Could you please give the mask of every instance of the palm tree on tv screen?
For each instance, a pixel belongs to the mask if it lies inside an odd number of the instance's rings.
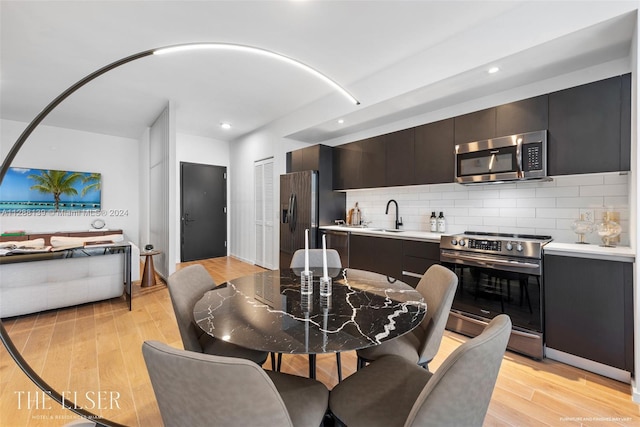
[[[60,197],[62,194],[69,195],[78,195],[77,190],[72,186],[82,179],[82,173],[52,170],[43,170],[40,175],[32,174],[27,177],[34,180],[37,183],[30,188],[41,193],[49,193],[53,195],[54,199],[54,206],[56,211],[59,210]]]
[[[91,173],[83,178],[83,184],[88,184],[83,189],[80,196],[85,196],[87,192],[94,191],[101,191],[101,173]]]

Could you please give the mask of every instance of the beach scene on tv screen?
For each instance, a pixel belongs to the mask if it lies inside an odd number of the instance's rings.
[[[61,211],[78,210],[95,210],[101,208],[101,173],[66,171],[11,167],[7,172],[0,186],[0,212],[13,212],[41,210]]]

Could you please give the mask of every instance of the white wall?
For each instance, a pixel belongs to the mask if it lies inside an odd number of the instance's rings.
[[[640,121],[640,113],[638,91],[639,52],[640,46],[638,38],[638,27],[640,24],[640,16],[636,15],[636,24],[631,49],[631,62],[633,70],[631,92],[631,120],[632,124],[631,129],[631,165],[632,177],[630,180],[630,209],[632,221],[630,223],[631,247],[635,250],[636,256],[638,255],[639,229],[637,220],[640,210],[640,200],[638,196],[638,190],[640,182],[640,154],[638,148],[638,124]],[[638,382],[638,372],[640,372],[640,294],[639,290],[640,270],[640,265],[637,261],[634,266],[634,276],[633,280],[634,288],[634,369],[636,374],[632,379],[633,400],[640,403],[640,385]]]
[[[256,161],[274,157],[274,183],[276,183],[274,190],[274,205],[275,213],[274,220],[279,223],[279,175],[286,172],[285,153],[289,151],[308,145],[285,140],[268,132],[260,132],[234,142],[230,144],[230,157],[232,168],[229,175],[230,195],[230,213],[231,227],[229,235],[229,254],[251,263],[255,261],[256,248],[255,229],[254,167]],[[274,226],[273,247],[274,253],[279,253],[279,226]]]
[[[139,236],[139,215],[140,207],[138,197],[139,178],[138,169],[139,161],[138,140],[40,125],[21,148],[11,166],[18,167],[64,170],[102,173],[102,209],[108,213],[103,218],[107,227],[113,229],[122,229],[130,240],[137,243]],[[95,217],[54,215],[42,217],[25,217],[9,215],[0,217],[0,230],[23,229],[29,231],[65,231],[88,230]],[[27,124],[8,120],[0,120],[0,151],[4,158]],[[122,210],[127,215],[117,216],[109,211]]]
[[[174,225],[176,228],[176,237],[174,242],[176,258],[175,263],[180,262],[180,232],[181,228],[180,219],[180,190],[181,186],[180,175],[180,162],[186,162],[227,167],[227,172],[229,177],[230,165],[229,143],[215,139],[181,133],[177,133],[176,138],[176,214]],[[227,183],[227,204],[229,207],[230,201],[230,187],[228,178]],[[227,215],[227,230],[228,236],[231,229],[231,224],[230,215]]]

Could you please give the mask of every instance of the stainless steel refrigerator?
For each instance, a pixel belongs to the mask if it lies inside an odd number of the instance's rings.
[[[294,252],[298,249],[305,248],[305,229],[309,229],[309,248],[318,248],[319,205],[318,171],[305,171],[285,174],[280,176],[280,207],[281,211],[280,222],[280,269],[288,268]]]

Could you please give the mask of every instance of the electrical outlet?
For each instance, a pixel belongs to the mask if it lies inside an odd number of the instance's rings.
[[[594,214],[594,210],[592,209],[581,209],[580,211],[580,215],[582,216],[585,221],[591,222],[593,223],[595,219]]]

